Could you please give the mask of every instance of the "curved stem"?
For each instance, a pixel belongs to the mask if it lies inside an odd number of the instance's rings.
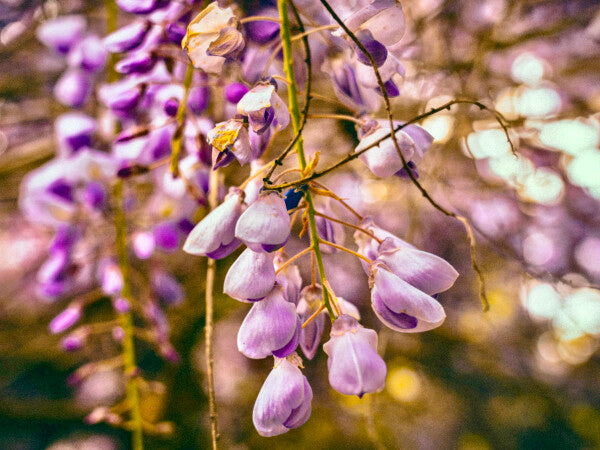
[[[340,250],[350,254],[357,257],[357,258],[361,259],[370,265],[374,262],[373,261],[360,254],[359,253],[342,246],[326,240],[320,238],[319,241],[321,243]]]
[[[310,246],[291,257],[286,261],[276,270],[276,274],[280,273],[282,271],[288,266],[296,260],[305,255],[313,250],[312,246]]]
[[[353,224],[344,221],[330,216],[315,210],[315,214],[328,220],[339,223],[343,225],[361,232],[367,235],[378,242],[380,245],[383,241],[381,239],[377,238],[374,234],[370,232],[365,229]]]
[[[243,18],[239,20],[239,23],[242,24],[259,21],[266,21],[271,22],[280,23],[280,20],[275,17],[269,16],[249,16]]]
[[[343,114],[318,113],[319,114],[309,114],[308,118],[313,118],[332,119],[350,121],[362,126],[365,124],[365,121],[360,119],[355,118],[355,117]]]
[[[176,117],[177,123],[178,125],[172,139],[171,172],[174,178],[179,177],[179,161],[183,140],[183,135],[185,123],[185,116],[187,105],[187,101],[193,78],[193,72],[194,68],[192,64],[188,63],[184,81],[184,94],[182,99],[178,106]]]
[[[369,60],[370,63],[375,73],[380,90],[383,96],[389,123],[390,135],[404,168],[408,174],[412,182],[433,207],[447,216],[452,217],[460,221],[465,227],[470,243],[472,267],[476,273],[480,283],[480,289],[479,293],[483,306],[484,311],[490,309],[485,290],[485,281],[476,259],[475,242],[474,234],[468,221],[466,218],[446,209],[436,202],[422,186],[408,166],[405,158],[400,148],[394,129],[393,117],[389,97],[377,65],[373,57],[360,41],[344,23],[334,11],[326,0],[319,0],[334,19]],[[501,119],[502,115],[496,111],[489,108],[479,102],[469,101],[481,109],[485,109],[492,112],[502,127],[514,154],[515,151],[506,126]]]
[[[281,20],[280,33],[283,45],[284,63],[284,71],[289,82],[288,91],[289,108],[294,132],[297,136],[295,147],[299,163],[301,169],[304,170],[307,164],[303,146],[303,139],[301,135],[302,128],[306,122],[306,113],[301,122],[297,94],[297,87],[294,73],[292,47],[289,17],[288,16],[288,0],[277,0],[278,8]],[[319,246],[319,239],[316,226],[314,206],[310,192],[306,192],[305,196],[305,200],[307,204],[307,214],[310,230],[310,234],[320,278],[323,285],[327,282],[321,253]],[[327,290],[323,289],[323,302],[328,310],[331,320],[335,319],[335,314],[331,304]],[[311,73],[310,56],[308,45],[306,45],[308,73]],[[289,2],[292,6],[293,11],[301,27],[302,23],[297,12],[294,7],[293,3]],[[310,92],[310,86],[307,85],[306,91]]]

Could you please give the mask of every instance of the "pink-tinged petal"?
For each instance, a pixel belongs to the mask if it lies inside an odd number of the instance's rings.
[[[264,358],[270,355],[275,351],[282,348],[291,341],[297,331],[298,321],[294,305],[285,300],[280,286],[276,286],[265,299],[254,304],[244,320],[239,330],[237,338],[238,350],[249,358],[258,359]]]
[[[403,167],[403,163],[397,152],[396,148],[391,138],[388,138],[376,146],[366,151],[359,156],[360,160],[365,163],[374,174],[382,178],[390,177]],[[415,148],[414,143],[410,137],[404,133],[398,132],[396,134],[398,144],[407,162],[414,153]],[[382,127],[367,138],[363,139],[357,147],[356,152],[368,147],[371,143],[375,142],[389,133],[389,126],[387,127]]]
[[[360,397],[366,393],[378,392],[384,388],[387,371],[385,363],[376,351],[377,341],[376,331],[363,328],[353,317],[341,314],[332,325],[331,338],[323,347],[328,356],[329,381],[332,387],[339,392],[346,395],[356,395]]]
[[[299,427],[308,420],[310,414],[312,395],[312,391],[305,377],[297,366],[299,362],[290,362],[294,357],[276,361],[275,366],[265,381],[256,399],[253,412],[253,422],[260,436],[275,436],[286,432],[291,428]]]
[[[255,252],[250,249],[246,249],[231,266],[225,277],[224,286],[224,293],[236,299],[244,302],[251,301],[256,301],[261,299],[271,292],[275,284],[276,275],[273,263],[273,255],[262,252]]]
[[[364,23],[361,26],[362,29],[368,29],[372,33],[374,38],[386,46],[390,46],[399,42],[404,34],[405,30],[405,19],[400,2],[396,2],[392,7],[384,9]]]
[[[389,270],[412,286],[430,295],[442,292],[450,288],[456,280],[459,274],[449,263],[436,255],[412,248],[397,245],[389,239],[385,239],[379,248],[379,254],[377,261],[383,262]]]
[[[258,200],[251,204],[238,220],[235,231],[235,236],[242,240],[246,245],[256,251],[260,251],[264,250],[263,245],[281,246],[286,242],[290,234],[290,219],[283,199],[277,192],[269,192],[261,195]]]
[[[375,263],[371,268],[371,276],[373,280],[373,288],[371,293],[372,305],[379,318],[389,327],[398,331],[416,332],[430,330],[442,324],[445,318],[444,308],[435,299],[409,284],[388,270],[380,263]],[[402,325],[402,327],[392,321],[388,320],[390,312],[395,314]],[[408,315],[417,319],[417,324],[413,327],[413,320]]]
[[[207,255],[218,251],[225,247],[230,246],[235,239],[234,233],[236,224],[243,210],[243,205],[240,191],[232,190],[224,202],[208,214],[202,221],[197,224],[188,236],[184,244],[183,249],[185,252],[196,255]],[[239,240],[237,245],[233,248],[227,248],[232,252],[239,244]]]

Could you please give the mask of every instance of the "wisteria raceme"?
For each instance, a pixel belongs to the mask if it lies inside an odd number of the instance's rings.
[[[223,356],[213,351],[214,309],[223,317],[233,305],[248,309],[237,331],[237,351],[251,359],[274,358],[274,365],[257,395],[251,420],[260,436],[277,436],[309,421],[313,392],[301,361],[310,363],[311,384],[326,354],[329,386],[340,394],[361,397],[383,391],[389,370],[377,347],[379,328],[389,334],[426,332],[442,326],[455,307],[442,293],[453,288],[460,272],[450,226],[431,232],[410,193],[412,188],[441,215],[465,225],[474,271],[481,284],[480,297],[487,302],[481,268],[477,262],[476,239],[481,235],[510,243],[501,247],[516,254],[533,273],[555,276],[571,273],[564,291],[599,276],[594,264],[600,247],[593,207],[569,200],[569,212],[559,204],[574,186],[598,198],[598,117],[551,122],[562,106],[547,107],[550,114],[541,114],[539,102],[525,103],[535,89],[555,89],[541,77],[545,66],[523,56],[530,70],[516,68],[511,76],[520,83],[510,100],[497,98],[491,106],[465,97],[445,103],[446,92],[459,84],[450,72],[433,87],[425,78],[428,45],[420,42],[427,6],[402,6],[397,0],[313,1],[279,1],[277,8],[262,2],[214,2],[154,0],[116,0],[117,12],[107,4],[110,31],[102,37],[92,33],[83,15],[71,14],[43,20],[35,35],[59,63],[52,92],[63,108],[54,121],[55,157],[24,176],[18,202],[24,217],[53,236],[31,279],[34,293],[57,310],[48,327],[51,334],[61,334],[60,348],[70,352],[93,348],[99,335],[108,356],[80,367],[70,378],[80,383],[98,372],[119,371],[123,398],[112,406],[100,405],[86,419],[91,423],[103,421],[131,430],[135,449],[143,448],[143,434],[169,434],[173,427],[142,414],[143,406],[166,387],[142,378],[148,366],[147,347],[171,364],[190,357],[181,342],[187,320],[199,320],[206,335],[206,372],[213,448],[218,434],[213,368]],[[481,199],[469,194],[456,200],[446,176],[460,164],[436,167],[440,144],[468,125],[456,123],[454,104],[477,106],[479,115],[461,149],[483,179],[515,191],[516,197]],[[572,304],[581,291],[572,291],[563,305],[588,336],[599,332]],[[194,318],[171,317],[170,308],[189,308],[187,296],[205,297],[206,309],[194,305]],[[115,316],[108,320],[94,303],[105,303]],[[571,258],[588,277],[569,271]],[[585,225],[575,225],[571,216],[591,217]],[[497,29],[491,38],[497,47],[505,46]],[[433,7],[436,17],[447,13],[447,5]],[[351,124],[343,129],[325,124],[334,120]],[[466,175],[457,186],[476,186]],[[189,280],[199,275],[205,280],[192,287]],[[355,257],[364,272],[347,263]],[[553,173],[553,164],[565,173]],[[401,110],[402,121],[393,118]]]

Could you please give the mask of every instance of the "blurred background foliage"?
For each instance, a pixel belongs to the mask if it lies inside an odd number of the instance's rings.
[[[314,391],[313,413],[307,425],[274,438],[261,438],[251,424],[253,402],[272,362],[246,360],[235,348],[236,333],[247,307],[217,292],[215,364],[221,447],[234,449],[285,448],[457,448],[465,450],[505,448],[600,448],[600,314],[597,306],[574,313],[588,317],[588,326],[565,324],[565,299],[586,284],[599,283],[599,255],[587,270],[575,256],[575,243],[588,237],[600,237],[598,195],[571,181],[559,154],[531,138],[531,120],[595,115],[600,111],[600,18],[598,1],[526,0],[402,0],[409,27],[406,40],[407,76],[394,106],[396,118],[405,120],[421,112],[430,100],[460,95],[493,104],[508,116],[522,140],[518,149],[539,167],[556,167],[561,187],[552,192],[554,180],[528,192],[490,174],[474,144],[466,151],[465,138],[491,119],[473,108],[461,107],[459,114],[440,114],[425,124],[439,142],[420,165],[421,179],[431,194],[445,205],[469,215],[478,229],[478,253],[488,286],[490,311],[483,313],[471,267],[468,242],[461,225],[432,209],[409,182],[377,180],[357,162],[323,181],[381,223],[409,241],[450,261],[462,275],[456,285],[440,297],[448,317],[443,327],[417,335],[395,333],[381,326],[369,309],[366,277],[356,262],[338,254],[327,256],[328,275],[336,292],[361,306],[365,325],[380,331],[379,351],[389,366],[385,391],[359,399],[339,395],[328,386],[325,354],[321,351],[304,369]],[[89,426],[82,421],[93,406],[118,398],[124,383],[115,371],[99,372],[72,386],[66,380],[80,365],[116,351],[111,338],[96,338],[78,354],[61,352],[57,337],[48,333],[47,324],[62,307],[36,300],[30,285],[51,237],[19,216],[17,200],[21,177],[53,156],[52,120],[64,110],[52,100],[51,89],[63,67],[34,37],[35,26],[47,17],[74,12],[86,14],[92,27],[103,33],[103,12],[96,2],[69,1],[0,0],[0,286],[0,449],[128,448],[128,433],[102,424]],[[174,422],[176,431],[169,437],[147,437],[148,448],[208,448],[209,436],[203,360],[204,260],[178,252],[161,258],[185,286],[187,302],[168,311],[173,343],[182,358],[179,364],[166,363],[140,342],[139,365],[148,378],[165,385],[142,396],[143,415]],[[354,129],[309,122],[306,131],[307,149],[322,150],[323,161],[333,161],[353,148]],[[556,231],[565,248],[554,267],[536,260],[546,241],[526,252],[531,228]],[[86,310],[86,322],[112,316],[109,298]],[[508,226],[496,203],[477,210],[483,200],[508,202],[518,217]],[[542,70],[545,92],[528,92],[527,78]],[[218,288],[237,253],[218,263]],[[226,175],[231,182],[244,180],[234,167]],[[514,61],[524,53],[532,55],[522,68]],[[332,92],[328,81],[318,81],[319,90]],[[494,151],[488,141],[483,151]],[[246,9],[259,2],[244,2]]]

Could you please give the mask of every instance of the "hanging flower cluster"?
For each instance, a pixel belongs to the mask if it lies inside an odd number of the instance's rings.
[[[85,33],[85,23],[80,16],[65,16],[44,23],[37,31],[40,41],[66,57],[68,68],[54,88],[58,101],[73,108],[96,108],[96,118],[75,110],[61,115],[56,122],[57,157],[28,175],[21,186],[21,208],[30,219],[53,229],[54,237],[37,275],[38,294],[51,301],[70,299],[65,309],[50,323],[51,333],[63,333],[80,321],[89,302],[108,297],[121,321],[107,327],[132,359],[133,324],[142,323],[160,355],[174,362],[179,358],[169,339],[169,323],[163,308],[183,302],[186,293],[173,273],[154,255],[179,251],[214,259],[224,259],[245,246],[226,272],[222,292],[250,307],[237,333],[237,349],[250,359],[273,358],[274,365],[256,399],[252,420],[261,436],[274,436],[300,426],[309,420],[313,395],[300,355],[311,361],[322,348],[326,355],[330,387],[342,394],[359,396],[383,390],[388,368],[377,347],[378,332],[363,326],[358,308],[332,290],[321,255],[348,253],[360,259],[370,291],[371,310],[384,326],[399,332],[424,332],[442,325],[446,315],[438,295],[452,287],[459,274],[445,259],[418,249],[353,209],[336,193],[320,183],[319,152],[307,159],[303,149],[302,128],[310,117],[311,96],[346,106],[353,115],[322,114],[323,119],[345,119],[357,124],[358,145],[339,165],[358,159],[378,178],[397,177],[416,182],[418,165],[433,145],[433,136],[414,122],[389,121],[378,113],[382,102],[399,95],[405,69],[401,61],[405,20],[400,3],[394,0],[338,2],[333,15],[318,2],[301,2],[312,18],[305,24],[297,10],[265,8],[245,17],[237,7],[213,2],[198,13],[196,2],[117,0],[118,6],[131,20],[102,39]],[[108,329],[85,324],[62,339],[65,350],[78,350],[96,330]],[[130,426],[137,416],[132,403],[129,421],[99,408],[88,419]],[[240,185],[218,176],[228,165],[240,174],[250,165],[250,175]],[[302,279],[297,261],[310,254],[313,269],[311,282]],[[326,79],[326,96],[315,92],[311,77],[318,68]],[[288,243],[306,236],[310,244],[291,257]],[[305,65],[299,53],[292,54],[292,42],[304,41]],[[125,367],[129,390],[137,378],[135,366]],[[349,223],[335,210],[344,207],[358,219]],[[346,228],[354,231],[355,250],[348,247]],[[292,37],[288,14],[296,11]],[[110,61],[104,82],[97,74]],[[303,89],[305,111],[297,105]],[[293,149],[298,157],[298,166],[290,162]],[[199,207],[205,216],[195,224]],[[295,179],[277,184],[294,173]]]

